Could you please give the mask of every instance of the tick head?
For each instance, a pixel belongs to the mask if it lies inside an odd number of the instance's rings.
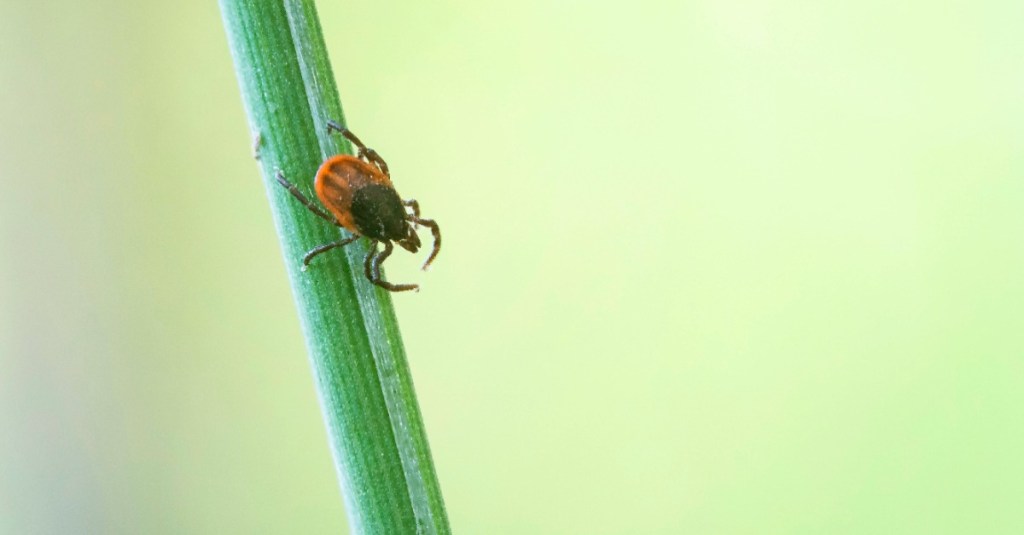
[[[421,245],[420,239],[412,226],[406,222],[407,233],[406,237],[396,241],[400,246],[412,253],[416,253]]]

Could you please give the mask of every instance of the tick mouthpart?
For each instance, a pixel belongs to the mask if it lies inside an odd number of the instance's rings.
[[[403,248],[412,253],[416,253],[420,246],[420,242],[417,235],[415,233],[411,233],[410,236],[405,239],[396,242]]]

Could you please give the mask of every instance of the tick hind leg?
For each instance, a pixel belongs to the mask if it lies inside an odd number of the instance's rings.
[[[388,166],[381,156],[373,149],[368,147],[353,133],[347,128],[332,120],[327,121],[328,129],[328,133],[335,131],[339,133],[357,147],[359,157],[375,164],[386,176],[390,177]]]
[[[439,253],[441,245],[441,236],[439,226],[434,220],[420,218],[416,216],[413,216],[408,219],[417,224],[430,228],[433,236],[433,246],[432,251],[428,258],[423,265],[421,269],[426,271]]]
[[[414,290],[418,292],[419,286],[415,284],[393,284],[383,280],[380,271],[381,263],[390,256],[393,250],[393,244],[389,241],[384,242],[384,250],[378,254],[377,249],[378,242],[374,241],[364,261],[364,269],[366,277],[375,285],[392,292],[398,292]]]
[[[276,179],[279,184],[287,189],[291,194],[295,198],[314,214],[335,226],[342,226],[337,219],[309,200],[296,186],[286,179],[282,171],[278,169],[276,175]]]

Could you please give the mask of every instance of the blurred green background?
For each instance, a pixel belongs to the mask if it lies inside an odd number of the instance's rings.
[[[1024,533],[1024,215],[1024,47],[1022,2],[655,1],[321,1],[321,16],[350,126],[389,160],[397,186],[443,224],[446,248],[429,274],[416,271],[421,257],[397,256],[388,263],[391,280],[420,282],[424,291],[395,299],[453,528],[463,534],[709,534]],[[347,528],[278,245],[259,178],[218,8],[214,2],[0,2],[0,533],[333,533]]]

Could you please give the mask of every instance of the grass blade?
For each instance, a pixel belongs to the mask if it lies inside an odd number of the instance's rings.
[[[308,191],[311,178],[324,157],[351,150],[339,136],[327,135],[326,120],[345,121],[315,9],[312,0],[221,0],[220,4],[251,129],[260,135],[259,161],[310,357],[334,459],[354,534],[450,533],[448,522],[389,293],[369,283],[362,274],[362,262],[368,247],[363,239],[338,252],[321,255],[305,273],[300,268],[302,254],[313,246],[338,239],[338,231],[316,218],[277,185],[273,175],[279,167],[299,187]]]

